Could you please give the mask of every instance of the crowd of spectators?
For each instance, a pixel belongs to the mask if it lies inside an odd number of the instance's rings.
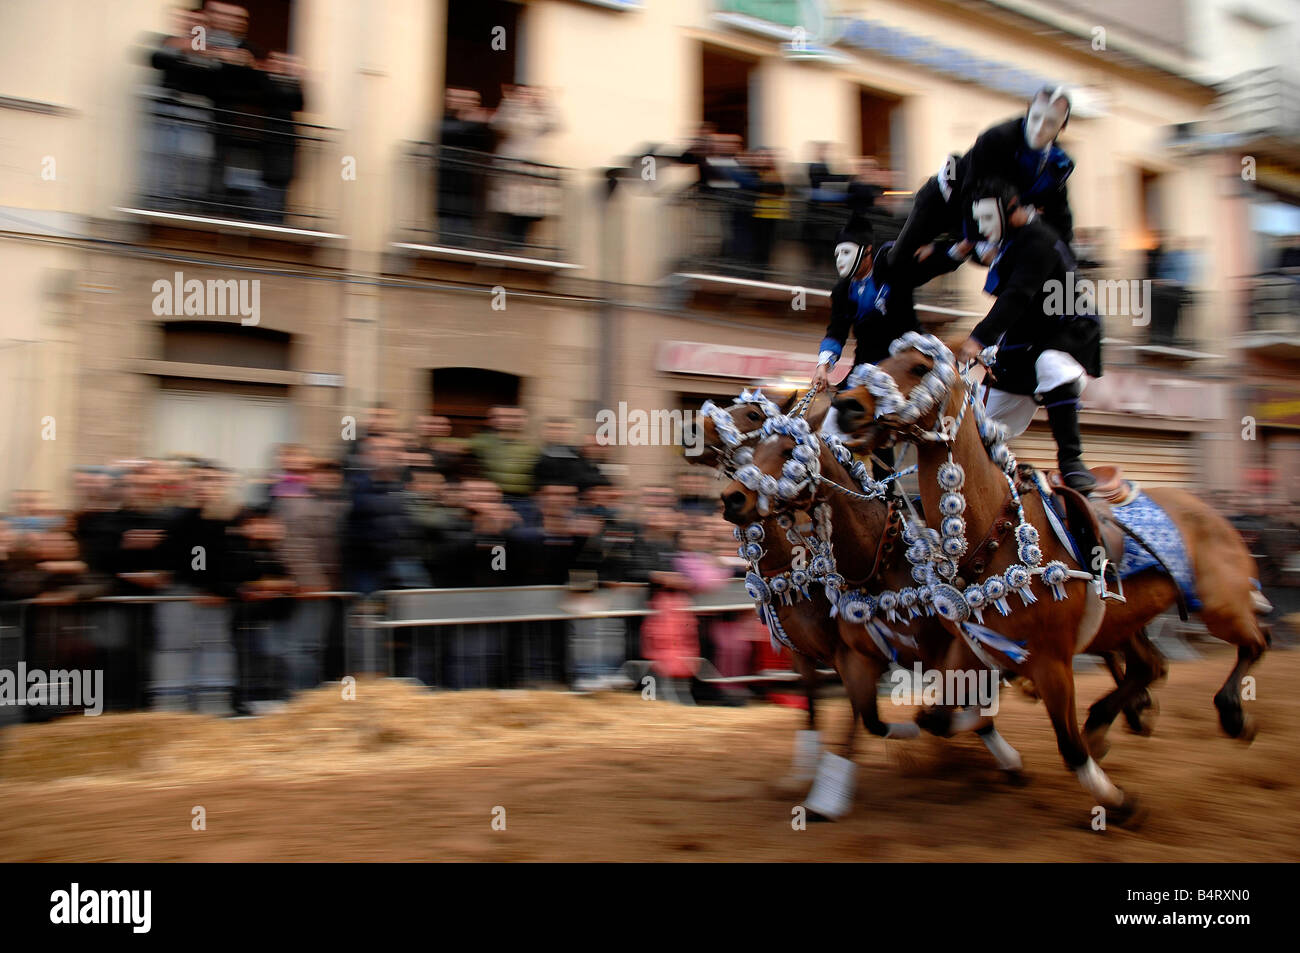
[[[501,670],[488,683],[538,682],[543,671],[581,688],[609,686],[627,658],[649,659],[671,679],[696,670],[702,657],[726,674],[747,673],[768,635],[749,612],[702,622],[689,609],[689,594],[717,588],[744,571],[709,473],[685,470],[676,484],[629,488],[612,479],[605,446],[576,438],[572,420],[549,418],[534,443],[521,407],[494,407],[487,428],[467,439],[453,439],[448,418],[424,414],[408,429],[400,428],[392,409],[372,408],[357,435],[335,454],[319,455],[295,445],[278,446],[274,466],[250,479],[209,460],[189,458],[126,460],[76,471],[74,507],[56,511],[42,491],[17,492],[10,514],[0,519],[0,600],[22,609],[26,657],[51,663],[93,659],[110,674],[110,706],[135,707],[152,702],[163,653],[184,657],[199,628],[233,652],[232,709],[245,714],[249,702],[278,697],[343,675],[342,639],[347,608],[381,612],[379,592],[408,589],[549,585],[566,587],[576,607],[610,586],[646,584],[652,614],[643,634],[621,619],[548,627],[542,659],[496,660]],[[136,595],[132,618],[111,633],[75,614],[90,599]],[[437,662],[451,688],[474,684],[464,659],[442,658]],[[432,669],[405,672],[433,682]],[[409,648],[407,633],[392,636]]]
[[[152,104],[153,161],[146,187],[150,200],[166,210],[233,213],[247,220],[283,223],[289,187],[294,177],[300,138],[293,115],[304,109],[301,62],[287,52],[260,50],[248,41],[249,14],[245,8],[232,3],[206,0],[200,9],[175,9],[170,33],[157,39],[148,61],[157,70],[160,89]]]
[[[706,256],[756,276],[766,276],[775,266],[775,246],[782,237],[803,244],[804,258],[798,266],[822,272],[832,269],[834,237],[851,214],[870,216],[881,221],[879,230],[888,237],[888,223],[901,224],[903,193],[897,189],[895,173],[881,167],[876,157],[865,156],[854,159],[847,170],[836,171],[829,142],[812,143],[810,162],[793,168],[776,149],[762,148],[745,150],[740,135],[718,133],[712,124],[703,123],[678,160],[696,168],[696,178],[685,197],[692,213],[712,221],[697,221],[694,232],[708,236]]]

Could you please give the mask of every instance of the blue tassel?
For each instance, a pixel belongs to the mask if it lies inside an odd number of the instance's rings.
[[[1004,617],[1010,614],[1010,606],[1005,597],[995,600],[994,604]]]

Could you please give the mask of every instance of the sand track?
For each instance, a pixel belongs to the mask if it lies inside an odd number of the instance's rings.
[[[1151,812],[1140,830],[1090,830],[1090,801],[1062,765],[1042,706],[1004,691],[999,729],[1024,757],[1030,783],[1020,788],[1005,783],[976,739],[859,742],[857,810],[844,822],[791,830],[791,810],[807,792],[780,788],[802,714],[773,705],[731,709],[644,702],[634,693],[585,697],[539,692],[430,693],[402,683],[362,681],[355,701],[342,701],[337,690],[319,689],[270,717],[238,721],[172,714],[110,715],[7,728],[0,737],[0,861],[855,860],[1295,861],[1300,858],[1300,692],[1300,651],[1272,651],[1257,669],[1259,736],[1250,747],[1226,738],[1219,730],[1210,698],[1231,667],[1231,653],[1216,647],[1202,661],[1174,663],[1168,682],[1157,689],[1162,711],[1153,738],[1134,737],[1117,724],[1105,765],[1115,783],[1139,793]],[[845,703],[823,704],[823,731],[839,738],[848,715]],[[1110,684],[1104,675],[1088,673],[1078,678],[1080,700],[1089,704]],[[195,805],[206,809],[206,831],[190,829]],[[505,808],[506,831],[491,830],[492,809]],[[909,711],[884,705],[885,720],[905,720]]]

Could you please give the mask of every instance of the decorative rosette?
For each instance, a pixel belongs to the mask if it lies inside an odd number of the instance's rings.
[[[790,582],[806,599],[809,595],[808,588],[811,582],[811,577],[806,570],[799,570],[797,569],[790,572]]]
[[[938,530],[927,527],[922,531],[922,535],[932,553],[939,553],[941,545],[941,538]]]
[[[853,453],[836,438],[830,445],[836,459],[841,465],[848,466],[853,462]]]
[[[880,610],[885,613],[889,622],[898,622],[897,610],[899,606],[899,599],[898,594],[892,591],[885,591],[880,594],[878,598],[878,606]]]
[[[734,526],[732,530],[732,534],[734,539],[738,541],[742,540],[742,529],[738,526]],[[751,525],[757,525],[756,523]]]
[[[905,519],[902,534],[902,538],[905,543],[910,544],[917,542],[920,538],[920,527],[913,521],[909,519]]]
[[[939,510],[941,515],[945,517],[960,516],[964,511],[966,507],[966,502],[962,494],[955,492],[946,492],[941,497],[939,503]]]
[[[930,551],[928,546],[922,541],[918,541],[909,546],[905,553],[907,559],[914,567],[918,567],[922,566],[928,562],[930,557]]]
[[[794,527],[794,522],[793,517],[786,513],[781,513],[776,518],[777,525],[783,529],[790,530]]]
[[[946,538],[943,543],[942,550],[945,556],[953,560],[959,559],[966,553],[968,545],[964,537],[955,536]]]
[[[860,592],[845,594],[839,602],[840,617],[853,624],[865,624],[871,617],[873,613],[872,601],[870,596]]]
[[[735,473],[735,479],[748,489],[754,490],[758,489],[759,483],[764,475],[756,466],[751,463],[738,468]]]
[[[761,523],[756,522],[748,525],[744,531],[747,538],[752,541],[761,542],[765,539],[765,529]]]
[[[931,570],[929,566],[919,564],[913,566],[911,570],[912,579],[919,584],[923,584],[929,581]]]
[[[1032,524],[1025,522],[1021,522],[1017,527],[1015,533],[1018,545],[1037,544],[1039,541],[1039,534],[1036,528]]]
[[[794,481],[787,477],[783,477],[776,482],[776,495],[785,500],[792,500],[796,497],[807,481],[806,480]]]
[[[1006,600],[1009,589],[1006,583],[1000,576],[994,576],[983,584],[986,602],[995,606],[1004,617],[1010,613],[1010,607]]]
[[[1066,598],[1065,585],[1069,578],[1068,568],[1062,561],[1051,561],[1043,569],[1042,576],[1043,582],[1051,588],[1055,601],[1061,601]]]
[[[744,557],[748,560],[756,562],[762,558],[764,551],[760,543],[756,542],[747,542],[743,548]]]
[[[799,443],[792,449],[792,456],[793,460],[806,464],[816,459],[818,454],[815,448],[809,444]]]
[[[749,572],[745,578],[745,588],[747,593],[755,602],[764,603],[771,602],[771,591],[767,583],[762,576],[755,572]]]
[[[1040,548],[1035,544],[1021,545],[1018,550],[1018,558],[1025,564],[1030,567],[1037,567],[1040,563],[1042,559],[1042,553]]]
[[[978,623],[983,624],[982,610],[987,603],[987,594],[985,588],[978,584],[972,584],[966,588],[963,594],[966,603]]]
[[[918,602],[921,606],[927,615],[933,615],[935,611],[933,603],[933,588],[929,585],[925,585],[917,588],[917,594]]]
[[[761,474],[758,480],[756,489],[761,494],[765,496],[770,497],[777,495],[778,485],[777,479],[767,474]]]
[[[970,608],[961,592],[952,586],[945,583],[938,583],[931,587],[934,608],[937,614],[944,619],[951,622],[964,622],[970,615]]]
[[[946,579],[950,579],[956,575],[957,567],[953,560],[946,558],[941,558],[935,562],[935,568],[938,574]]]
[[[732,461],[735,466],[743,466],[752,464],[753,456],[753,452],[751,448],[747,447],[742,447],[732,453]]]
[[[780,598],[785,605],[790,605],[792,601],[791,596],[791,588],[790,581],[783,575],[779,575],[772,578],[769,583],[769,587],[776,597]]]
[[[803,463],[797,460],[791,459],[784,462],[782,469],[782,475],[787,478],[796,482],[808,479],[808,467]]]
[[[999,467],[1005,471],[1009,471],[1014,470],[1016,461],[1010,450],[1006,444],[1002,442],[997,442],[989,450],[990,457]]]
[[[844,589],[846,582],[840,574],[832,572],[822,577],[822,581],[825,588],[830,591],[838,592]],[[830,601],[834,602],[836,600],[832,599]]]
[[[809,566],[810,572],[817,577],[826,577],[833,572],[834,568],[830,559],[826,554],[818,554],[812,560]]]
[[[1009,590],[1017,592],[1026,606],[1037,601],[1030,587],[1032,577],[1028,569],[1022,565],[1013,565],[1004,572],[1003,577]]]
[[[956,492],[961,490],[964,484],[964,471],[961,466],[951,459],[939,465],[937,472],[937,478],[940,488],[947,492]]]
[[[737,555],[742,559],[748,560],[749,558],[747,554],[746,546],[743,545],[737,548]]]

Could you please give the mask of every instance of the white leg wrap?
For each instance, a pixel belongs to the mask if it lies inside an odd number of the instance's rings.
[[[887,733],[883,736],[888,739],[907,740],[911,740],[920,736],[920,729],[918,725],[913,722],[903,722],[901,723],[889,723]]]
[[[821,752],[819,732],[812,730],[801,730],[796,733],[794,756],[791,771],[792,778],[802,781],[809,781],[815,776],[819,757]]]
[[[1020,771],[1023,767],[1023,763],[1018,751],[1007,742],[995,728],[978,736],[995,759],[1001,769],[1005,771]]]
[[[814,783],[804,804],[807,809],[828,818],[837,819],[847,815],[852,808],[856,769],[856,765],[847,759],[826,751],[819,762]]]
[[[1111,783],[1105,773],[1090,756],[1086,763],[1075,772],[1082,786],[1104,806],[1116,806],[1123,803],[1123,792]]]

